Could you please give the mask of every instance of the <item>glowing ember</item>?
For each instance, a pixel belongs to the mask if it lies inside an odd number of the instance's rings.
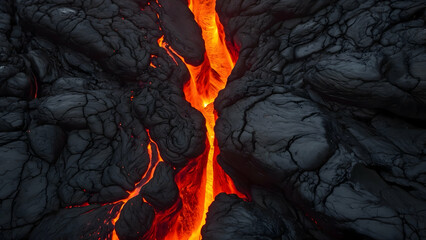
[[[162,36],[158,39],[158,42],[159,46],[160,46],[165,49],[168,54],[172,59],[177,66],[178,64],[176,60],[171,51],[171,49],[168,45],[164,40],[164,35]],[[177,55],[175,52],[174,53]]]

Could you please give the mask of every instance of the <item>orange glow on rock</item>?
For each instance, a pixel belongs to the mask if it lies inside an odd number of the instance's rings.
[[[213,103],[218,94],[225,86],[228,78],[235,64],[236,58],[227,48],[224,31],[215,9],[215,0],[189,0],[188,6],[193,13],[196,21],[202,30],[202,36],[205,42],[206,51],[203,63],[199,66],[194,66],[185,63],[192,77],[184,86],[185,99],[195,108],[202,113],[206,120],[207,137],[205,153],[190,161],[188,165],[177,173],[175,180],[180,192],[180,199],[171,209],[157,213],[152,227],[145,239],[188,240],[196,240],[201,239],[201,229],[205,222],[206,214],[216,195],[222,192],[237,194],[240,198],[247,198],[237,190],[233,182],[216,161],[219,150],[215,137],[214,129],[216,117]],[[178,57],[185,62],[164,40],[163,35],[158,41],[159,45],[164,48],[177,65],[174,55]]]
[[[189,0],[189,9],[194,13],[195,20],[202,29],[202,36],[205,42],[206,51],[204,63],[199,66],[194,67],[194,66],[187,64],[187,66],[191,74],[191,79],[186,85],[184,90],[187,101],[191,103],[193,107],[202,112],[206,106],[213,102],[219,91],[225,87],[227,79],[233,69],[234,65],[231,55],[226,45],[225,34],[215,9],[215,0]],[[215,123],[214,119],[210,122]]]
[[[125,199],[120,200],[112,204],[121,204],[120,211],[119,209],[118,213],[112,221],[112,223],[115,227],[115,224],[118,220],[120,217],[121,211],[126,203],[131,199],[139,194],[142,187],[145,185],[153,178],[155,170],[159,162],[163,162],[163,160],[160,155],[157,144],[153,141],[149,133],[149,129],[146,129],[150,141],[147,147],[147,149],[150,161],[147,170],[139,182],[135,185],[135,189],[133,191],[129,192],[129,196]],[[157,152],[158,159],[156,162],[152,157],[152,144],[154,144],[156,148]],[[115,228],[112,233],[112,240],[119,240],[119,239],[116,233],[116,232]]]
[[[225,40],[225,33],[215,10],[215,0],[188,0],[188,7],[193,12],[195,20],[201,28],[206,50],[203,63],[197,67],[185,63],[183,58],[173,50],[169,44],[165,42],[163,35],[156,41],[167,53],[177,66],[176,57],[179,57],[189,70],[191,78],[185,85],[183,90],[187,101],[196,109],[202,113],[206,120],[207,137],[206,142],[206,148],[203,154],[189,161],[188,165],[178,171],[174,179],[179,189],[179,199],[172,207],[164,211],[156,211],[154,220],[151,228],[142,239],[159,240],[201,240],[201,229],[205,222],[206,214],[216,195],[223,192],[230,194],[237,194],[240,198],[247,199],[244,195],[237,190],[233,182],[216,161],[219,151],[214,131],[215,122],[217,118],[214,108],[213,103],[219,91],[223,89],[238,57],[238,50],[233,49],[230,53]],[[127,198],[116,202],[113,204],[121,204],[120,210],[112,221],[114,225],[118,221],[122,209],[128,200],[138,195],[142,187],[151,180],[158,162],[163,161],[158,151],[159,160],[153,163],[152,144],[158,149],[147,130],[150,142],[147,147],[150,161],[147,171],[141,180],[129,194]],[[113,240],[119,239],[114,229],[111,236]],[[153,69],[157,67],[151,61],[150,65]],[[151,60],[157,56],[151,54]]]
[[[164,35],[160,37],[157,42],[158,42],[159,46],[165,49],[167,53],[172,59],[177,66],[178,64],[173,54],[172,55],[172,51],[170,47],[164,40]],[[174,54],[174,51],[173,52]]]

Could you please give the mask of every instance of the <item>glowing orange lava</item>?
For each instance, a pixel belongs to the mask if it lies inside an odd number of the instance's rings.
[[[233,182],[216,161],[219,151],[215,137],[214,129],[216,118],[213,103],[219,92],[225,87],[227,79],[233,69],[235,62],[226,45],[225,34],[215,9],[215,0],[189,0],[188,7],[193,12],[195,20],[201,28],[206,50],[204,61],[200,66],[194,66],[185,63],[190,73],[191,78],[184,87],[185,98],[195,108],[202,113],[206,120],[207,137],[206,144],[206,149],[203,154],[189,162],[183,169],[179,170],[175,177],[175,181],[179,189],[180,199],[169,209],[164,211],[156,212],[154,221],[150,230],[143,239],[162,240],[196,240],[201,239],[201,229],[205,222],[206,214],[216,195],[223,192],[236,194],[240,197],[246,199],[246,197],[236,189]],[[127,201],[138,194],[142,186],[148,181],[143,180],[152,178],[155,167],[149,166],[149,170],[144,177],[127,199],[116,202],[123,202],[122,208]],[[184,59],[175,52],[164,40],[164,35],[158,39],[159,46],[164,48],[173,61],[177,65],[176,57],[180,58],[184,63]],[[119,240],[114,230],[112,240]],[[120,215],[119,213],[113,221],[114,226]],[[150,145],[148,150],[151,155]],[[157,67],[151,63],[151,67]]]
[[[191,105],[202,113],[206,120],[208,147],[207,162],[205,170],[204,203],[200,210],[202,209],[202,214],[197,227],[192,230],[189,240],[201,239],[200,231],[205,222],[205,218],[209,207],[217,194],[221,192],[236,193],[243,197],[236,189],[231,179],[226,175],[221,167],[217,164],[216,158],[220,150],[215,143],[215,137],[214,128],[216,120],[213,103],[218,94],[225,86],[228,78],[235,64],[226,45],[225,34],[215,9],[215,0],[189,0],[189,8],[193,13],[196,21],[201,28],[206,50],[205,59],[202,65],[196,67],[186,64],[191,76],[190,81],[185,85],[184,90],[186,99]]]
[[[216,161],[219,150],[215,138],[214,128],[216,118],[213,103],[219,91],[223,89],[235,63],[226,45],[225,34],[215,9],[215,0],[189,0],[189,8],[193,13],[196,21],[201,28],[206,50],[204,62],[199,66],[186,65],[192,78],[183,86],[186,99],[195,108],[202,113],[206,120],[207,135],[206,150],[202,155],[192,161],[176,175],[175,179],[180,192],[180,201],[171,209],[163,213],[157,213],[154,223],[148,238],[153,239],[180,240],[196,240],[201,239],[201,229],[205,222],[206,214],[216,195],[222,192],[238,194],[241,198],[247,198],[237,191],[233,183]],[[159,45],[164,48],[173,60],[177,64],[173,54],[177,55],[184,61],[165,41],[163,36],[158,41]]]
[[[134,197],[136,197],[140,192],[141,188],[149,182],[153,177],[156,168],[159,162],[163,162],[163,160],[160,155],[159,152],[157,144],[152,140],[148,129],[146,129],[150,141],[147,147],[149,158],[150,159],[149,164],[147,170],[140,180],[136,185],[135,189],[133,191],[129,192],[129,196],[125,199],[120,200],[112,204],[121,204],[120,211],[119,209],[118,213],[112,221],[112,223],[115,227],[115,224],[118,220],[120,217],[121,211],[126,203],[127,202]],[[157,154],[158,158],[155,162],[153,158],[152,157],[152,147],[153,143],[155,146],[156,151],[157,149]],[[116,232],[115,228],[112,233],[112,240],[119,240],[119,239],[116,233]]]
[[[154,221],[150,230],[143,238],[153,240],[196,240],[201,239],[201,229],[205,222],[206,214],[216,195],[223,192],[230,194],[237,194],[240,198],[247,199],[244,195],[237,190],[233,182],[216,161],[219,151],[215,137],[214,129],[216,117],[213,103],[219,92],[224,88],[234,66],[237,56],[230,53],[225,40],[225,34],[215,9],[215,0],[188,0],[188,7],[193,12],[195,20],[201,28],[206,50],[203,63],[199,66],[194,66],[185,63],[190,73],[191,78],[184,87],[185,99],[196,109],[202,113],[206,120],[207,137],[205,152],[198,157],[189,161],[188,165],[178,171],[174,179],[179,189],[180,197],[172,207],[164,211],[156,211]],[[139,194],[142,187],[152,179],[158,163],[163,161],[156,143],[152,139],[147,129],[149,140],[147,148],[150,161],[147,170],[133,190],[128,192],[128,197],[110,204],[121,204],[116,216],[110,221],[114,226],[120,217],[121,211],[128,201]],[[165,49],[173,61],[177,65],[176,56],[184,62],[183,58],[176,53],[164,40],[164,36],[158,39],[159,46]],[[108,238],[114,240],[119,240],[115,228]],[[68,208],[89,206],[89,202],[74,206],[68,206]],[[156,150],[158,158],[153,159],[153,146]],[[158,67],[151,62],[150,66],[154,69]],[[134,99],[133,92],[131,92],[130,101]],[[151,60],[158,57],[151,54]],[[156,1],[160,7],[162,6]]]

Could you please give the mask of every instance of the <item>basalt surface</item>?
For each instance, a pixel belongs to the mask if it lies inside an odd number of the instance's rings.
[[[220,152],[218,162],[234,181],[240,191],[248,196],[248,201],[231,194],[219,194],[211,205],[201,234],[206,240],[295,239],[426,239],[426,3],[421,0],[392,1],[302,0],[216,0],[216,9],[224,28],[229,49],[238,54],[238,60],[226,86],[214,103],[218,116],[215,131]],[[156,214],[179,204],[179,191],[173,177],[206,149],[206,129],[204,116],[185,100],[183,86],[191,77],[184,63],[200,65],[206,52],[201,30],[184,0],[4,0],[0,5],[0,239],[111,239],[114,231],[120,239],[150,239],[146,234],[152,228]],[[153,176],[135,197],[123,202],[147,173]],[[160,46],[158,41],[162,36],[173,52]],[[151,163],[161,160],[154,172],[149,172]]]

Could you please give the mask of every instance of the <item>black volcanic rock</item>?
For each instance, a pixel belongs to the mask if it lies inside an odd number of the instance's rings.
[[[283,224],[279,218],[266,209],[263,209],[252,202],[245,202],[237,197],[236,195],[229,195],[222,193],[216,197],[214,202],[209,208],[206,220],[206,224],[202,229],[202,233],[203,239],[210,240],[220,240],[243,239],[251,240],[258,239],[266,240],[279,239],[285,234],[286,230]]]
[[[30,144],[36,155],[45,160],[49,162],[55,161],[59,156],[62,151],[65,144],[66,136],[61,128],[53,125],[44,125],[31,129],[28,134],[28,137]]]
[[[141,189],[141,196],[152,206],[158,211],[165,210],[171,207],[176,201],[179,196],[179,190],[174,181],[174,177],[173,170],[170,166],[163,162],[159,162],[157,166],[152,179],[144,186]]]
[[[92,205],[94,206],[80,207],[67,209],[63,209],[52,215],[45,217],[31,233],[29,239],[39,240],[50,239],[106,239],[108,236],[108,232],[114,230],[114,225],[111,224],[112,216],[114,216],[120,208],[119,206],[111,206],[113,205],[106,206]],[[15,232],[13,239],[20,238],[18,239],[25,238],[23,234],[27,231]],[[11,236],[3,235],[4,240]]]
[[[215,103],[219,117],[215,128],[220,149],[219,162],[245,192],[253,195],[254,189],[268,189],[268,196],[284,196],[272,204],[263,202],[265,198],[254,198],[253,201],[268,208],[278,204],[291,206],[291,211],[279,214],[282,219],[297,219],[307,234],[319,239],[416,239],[425,238],[426,209],[424,181],[426,141],[424,119],[426,112],[425,84],[426,58],[424,22],[426,5],[423,1],[318,1],[314,4],[309,1],[265,1],[250,5],[247,1],[219,1],[216,7],[227,32],[227,38],[240,49],[240,57],[226,87],[219,95]]]
[[[12,0],[0,3],[0,210],[0,239],[52,239],[65,237],[91,239],[105,238],[112,233],[113,227],[110,220],[114,218],[116,212],[108,211],[120,205],[119,200],[126,199],[148,169],[150,158],[147,147],[152,140],[156,142],[164,160],[176,167],[180,168],[204,151],[205,141],[205,126],[203,116],[185,101],[182,86],[189,78],[189,73],[180,59],[175,55],[178,66],[163,47],[158,46],[158,39],[165,34],[168,43],[192,63],[198,63],[203,60],[204,50],[199,27],[195,23],[192,15],[182,2],[164,3],[164,9],[155,1],[57,1],[53,0],[31,1]],[[98,235],[86,235],[86,228],[74,223],[73,219],[99,227]],[[85,214],[86,204],[110,209],[99,215]],[[182,13],[182,24],[170,21]],[[60,218],[71,219],[63,224],[56,223]],[[194,36],[180,39],[184,31]],[[120,232],[124,236],[132,236],[133,232]],[[175,12],[173,6],[178,6],[180,10]],[[65,225],[73,223],[75,227]]]
[[[186,2],[181,0],[159,0],[158,2],[161,7],[159,8],[160,23],[165,35],[165,40],[170,43],[170,44],[177,53],[184,58],[186,62],[192,65],[200,65],[204,60],[204,54],[205,50],[204,41],[201,35],[201,30],[194,20],[194,16],[188,7]]]
[[[124,206],[121,213],[120,217],[116,223],[116,231],[119,238],[123,240],[141,239],[144,234],[149,230],[153,222],[155,213],[152,207],[145,203],[143,201],[141,196],[136,196],[128,201]]]

